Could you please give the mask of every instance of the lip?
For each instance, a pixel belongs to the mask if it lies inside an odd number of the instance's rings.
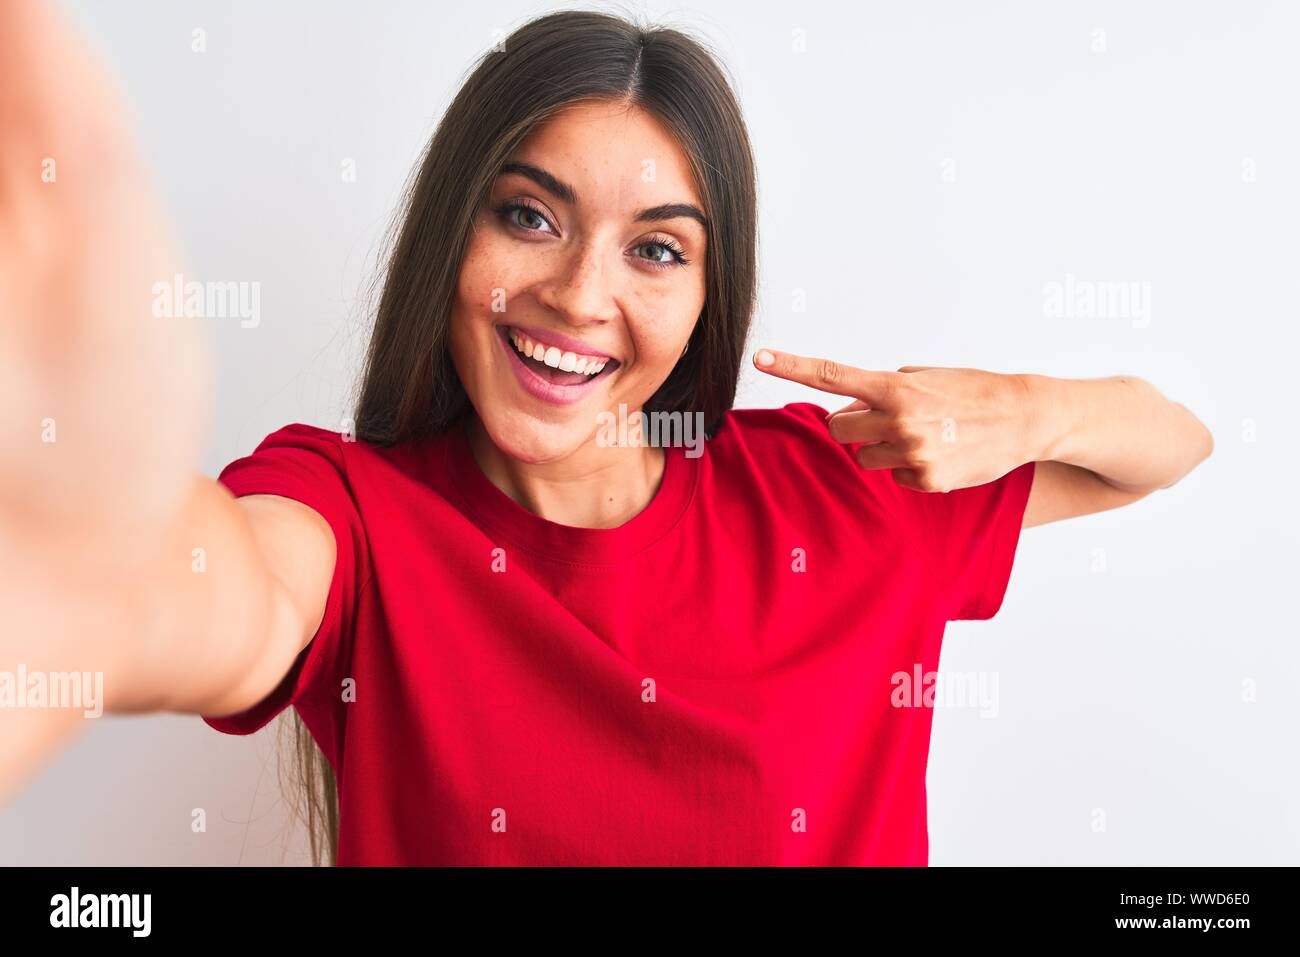
[[[509,325],[506,329],[512,329],[536,341],[581,355],[592,356],[605,359],[611,359],[615,357],[601,351],[592,349],[589,345],[578,340],[549,330],[518,325]]]
[[[544,379],[525,364],[522,357],[508,338],[512,328],[524,334],[530,335],[526,327],[496,326],[497,336],[507,354],[507,361],[516,379],[525,392],[539,400],[558,405],[572,404],[580,401],[595,391],[600,383],[619,368],[620,364],[604,353],[581,350],[582,354],[597,356],[612,360],[610,365],[586,381],[570,385],[558,385]],[[544,340],[557,347],[575,343],[558,336],[548,334]],[[535,338],[540,341],[544,336],[539,332]],[[580,352],[578,347],[566,351]]]

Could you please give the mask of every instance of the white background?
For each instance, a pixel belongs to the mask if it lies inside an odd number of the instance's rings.
[[[938,709],[928,773],[931,864],[1300,864],[1300,782],[1296,744],[1300,654],[1293,611],[1298,576],[1295,334],[1300,312],[1300,121],[1296,7],[1283,3],[800,3],[791,8],[722,3],[623,7],[707,36],[736,77],[759,163],[762,298],[752,342],[885,370],[908,364],[957,365],[1076,378],[1138,374],[1193,410],[1216,434],[1216,454],[1183,482],[1128,508],[1025,531],[1003,608],[992,621],[950,624],[940,669],[998,675],[999,716]],[[551,6],[519,3],[75,2],[66,5],[122,80],[144,152],[197,275],[262,284],[261,325],[210,319],[221,368],[215,421],[204,467],[210,475],[289,421],[340,429],[367,332],[365,290],[403,181],[472,60],[502,32]],[[251,738],[225,737],[189,715],[100,719],[0,814],[0,864],[280,863],[304,861],[299,833],[287,828],[276,773],[274,727]],[[1066,278],[1150,283],[1151,319],[1048,317],[1043,287]],[[737,405],[844,401],[746,372]],[[191,833],[192,809],[206,809],[208,832]],[[193,29],[206,30],[207,52],[191,52]],[[342,180],[344,159],[356,160],[357,182]],[[806,52],[794,51],[793,31],[806,30]]]

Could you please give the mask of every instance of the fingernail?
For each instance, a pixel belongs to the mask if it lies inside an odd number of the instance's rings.
[[[775,357],[773,353],[765,349],[761,349],[756,353],[755,360],[759,366],[769,366],[774,363]]]

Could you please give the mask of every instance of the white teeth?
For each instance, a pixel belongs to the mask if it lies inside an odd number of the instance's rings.
[[[590,376],[599,373],[609,360],[590,356],[585,356],[572,352],[565,352],[554,346],[549,347],[511,329],[509,338],[519,352],[526,356],[562,371],[580,373]]]

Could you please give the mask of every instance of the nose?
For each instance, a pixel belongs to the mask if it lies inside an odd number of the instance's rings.
[[[535,287],[535,295],[540,302],[554,311],[568,324],[576,326],[607,322],[618,318],[620,310],[615,297],[610,266],[592,242],[574,246],[570,251],[556,257],[553,272]]]

